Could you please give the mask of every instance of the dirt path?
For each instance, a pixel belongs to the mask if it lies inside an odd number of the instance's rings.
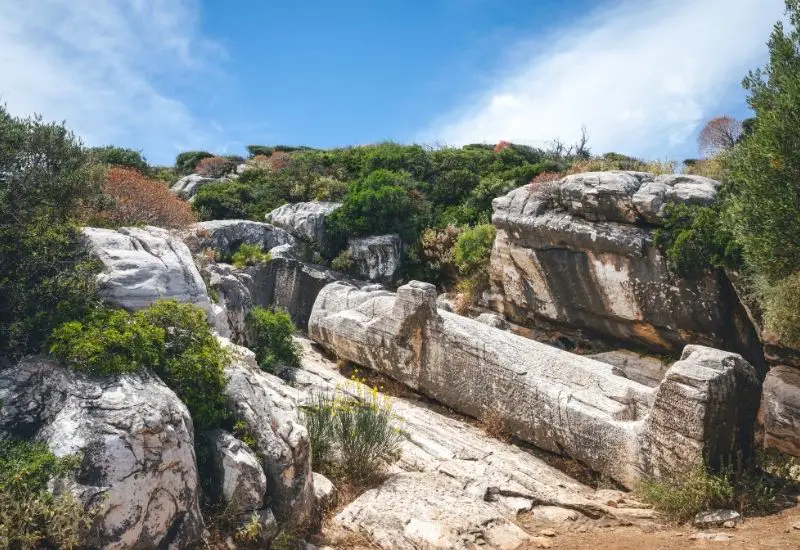
[[[656,526],[644,528],[638,526],[597,528],[589,527],[582,533],[569,531],[565,529],[553,528],[556,533],[555,537],[538,537],[533,543],[523,546],[522,550],[531,550],[539,548],[551,548],[555,550],[677,550],[700,549],[741,550],[800,550],[800,505],[771,516],[750,519],[734,529],[717,529],[702,531],[681,527]],[[726,536],[730,540],[722,541],[699,540],[691,538],[697,534],[718,534]],[[528,524],[527,528],[533,535],[538,535],[542,531]]]

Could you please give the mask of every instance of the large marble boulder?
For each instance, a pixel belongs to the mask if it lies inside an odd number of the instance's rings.
[[[604,172],[572,175],[561,180],[523,186],[493,201],[493,224],[498,228],[490,265],[491,290],[483,295],[483,303],[519,325],[545,327],[639,345],[657,352],[679,353],[685,344],[700,344],[740,352],[763,375],[765,370],[759,337],[725,273],[711,269],[682,278],[670,270],[665,257],[654,243],[654,226],[661,222],[665,203],[708,204],[714,200],[719,183],[704,177],[679,175],[657,176],[635,172]]]
[[[181,198],[188,200],[193,199],[199,189],[205,185],[217,181],[216,179],[202,176],[198,174],[192,174],[183,177],[179,180],[171,187],[171,191]]]
[[[630,488],[650,477],[665,479],[690,470],[703,461],[713,465],[753,454],[753,425],[757,408],[758,384],[753,367],[739,355],[699,346],[687,346],[680,361],[673,364],[655,389],[621,376],[611,365],[580,356],[438,309],[433,285],[413,281],[393,294],[382,290],[358,289],[343,283],[328,284],[318,296],[309,323],[309,336],[343,359],[377,370],[464,414],[481,419],[488,414],[499,417],[514,435],[549,451],[565,453]]]
[[[210,496],[214,502],[234,507],[245,514],[262,508],[267,489],[267,480],[258,457],[246,444],[224,430],[214,428],[203,435],[209,459],[208,469],[209,479]]]
[[[178,236],[164,229],[149,226],[141,228],[121,228],[117,230],[98,228],[85,228],[83,232],[93,252],[103,265],[105,270],[99,275],[102,296],[113,305],[131,310],[137,310],[148,306],[158,299],[174,299],[180,302],[192,303],[206,310],[211,311],[211,305],[205,284],[196,266],[189,249]]]
[[[99,506],[99,514],[81,542],[84,547],[116,549],[167,548],[187,548],[200,546],[204,526],[198,503],[198,474],[196,470],[192,420],[184,404],[157,378],[149,374],[125,375],[96,379],[73,372],[46,359],[30,357],[13,367],[0,371],[0,440],[21,437],[43,442],[58,456],[81,454],[83,458],[73,489],[80,500],[88,507]]]
[[[198,223],[185,235],[184,239],[194,253],[198,253],[205,249],[213,249],[221,258],[228,258],[243,244],[258,245],[264,252],[281,245],[299,246],[298,240],[286,231],[282,229],[266,223],[247,220],[215,220]]]
[[[319,250],[324,250],[327,246],[324,221],[326,217],[342,205],[338,203],[313,201],[309,202],[292,203],[284,205],[266,214],[266,222],[284,229],[296,237],[314,246]]]
[[[769,370],[763,385],[761,412],[764,432],[764,445],[768,448],[773,448],[790,455],[800,457],[800,369],[793,366],[780,365]]]
[[[349,239],[348,250],[353,261],[355,276],[361,279],[389,284],[395,281],[401,266],[402,254],[402,242],[399,235],[392,234]]]

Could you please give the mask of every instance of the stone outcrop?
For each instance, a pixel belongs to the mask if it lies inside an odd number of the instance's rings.
[[[513,434],[544,449],[568,455],[630,487],[645,477],[669,477],[685,472],[704,460],[713,465],[752,454],[752,427],[757,407],[758,386],[753,368],[738,355],[699,346],[687,346],[680,361],[671,366],[661,384],[654,389],[615,374],[613,366],[562,351],[436,308],[436,290],[429,284],[414,282],[401,287],[396,295],[382,291],[359,290],[340,282],[329,285],[318,296],[309,323],[309,336],[341,357],[384,373],[462,413],[481,419],[488,414],[499,415]]]
[[[397,425],[404,433],[397,462],[389,466],[390,477],[378,487],[363,494],[343,509],[331,523],[336,527],[359,533],[381,549],[392,550],[397,548],[472,549],[477,547],[491,549],[514,548],[530,538],[516,523],[519,512],[532,512],[536,519],[564,519],[576,525],[596,519],[611,522],[643,521],[653,517],[653,512],[634,502],[629,495],[616,491],[597,491],[569,477],[529,451],[489,436],[484,431],[409,396],[392,398],[392,411]],[[355,398],[369,391],[338,372],[335,362],[325,358],[303,339],[304,354],[293,387],[286,390],[300,403],[309,403],[321,392],[343,392]],[[616,505],[627,500],[625,507]]]
[[[519,325],[550,326],[567,332],[574,331],[646,347],[657,352],[678,353],[684,345],[692,343],[733,350],[745,356],[763,376],[765,370],[758,336],[724,273],[710,270],[693,278],[679,278],[668,269],[666,260],[653,241],[653,231],[662,218],[666,201],[687,204],[708,204],[714,200],[719,183],[702,177],[677,175],[657,176],[634,172],[604,172],[572,175],[558,181],[525,186],[493,201],[493,224],[498,228],[491,261],[492,290],[484,295],[485,304]]]
[[[210,495],[214,502],[234,507],[245,513],[261,509],[267,489],[267,480],[258,458],[247,445],[229,433],[219,429],[213,429],[204,434],[205,443],[208,450],[209,464]]]
[[[186,548],[199,546],[204,527],[198,504],[198,491],[192,421],[186,408],[172,391],[153,375],[125,375],[96,379],[73,372],[48,360],[31,357],[10,368],[0,371],[0,439],[23,438],[45,442],[57,456],[81,453],[83,458],[73,489],[85,506],[99,506],[99,515],[82,542],[87,547],[117,549],[164,548]]]
[[[199,253],[205,249],[213,249],[220,258],[229,258],[242,244],[257,245],[263,250],[268,251],[277,246],[283,245],[300,246],[298,240],[286,231],[270,224],[248,220],[215,220],[197,223],[184,237],[192,252]]]
[[[773,448],[790,455],[800,457],[800,369],[792,366],[782,365],[773,368],[769,371],[764,382],[761,410],[761,417],[764,433],[764,444],[766,448]]]
[[[313,245],[322,252],[327,246],[324,222],[326,217],[342,205],[338,203],[314,201],[286,204],[266,214],[266,222],[282,228],[298,238]]]
[[[664,378],[670,365],[660,358],[639,354],[626,350],[616,350],[589,355],[590,358],[615,366],[614,373],[651,387],[657,387]]]
[[[85,228],[84,233],[94,254],[99,258],[105,269],[98,277],[101,287],[101,295],[113,305],[131,310],[136,310],[148,306],[158,299],[175,299],[180,302],[192,303],[210,312],[211,306],[205,284],[195,264],[189,249],[179,237],[163,229],[149,226],[141,228],[121,228],[117,230],[97,228]]]
[[[281,379],[261,371],[257,366],[253,352],[223,339],[222,344],[231,351],[234,359],[225,371],[229,383],[225,391],[231,407],[235,412],[236,420],[243,422],[254,440],[254,450],[266,475],[269,508],[279,522],[300,525],[311,519],[315,505],[310,457],[310,446],[307,431],[298,421],[298,411],[295,403],[287,394],[288,388]]]
[[[192,174],[184,177],[179,180],[172,186],[171,191],[180,197],[186,200],[193,199],[199,189],[205,185],[217,181],[216,179],[202,176],[197,174]]]
[[[348,247],[354,266],[355,275],[361,279],[389,284],[395,281],[401,265],[402,255],[402,241],[397,234],[384,235],[350,239]]]

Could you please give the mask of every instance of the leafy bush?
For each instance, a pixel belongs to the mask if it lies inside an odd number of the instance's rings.
[[[313,199],[319,201],[337,202],[341,200],[347,193],[349,187],[347,183],[329,176],[319,176],[312,184],[312,189]]]
[[[161,300],[135,313],[118,310],[100,310],[90,315],[83,321],[69,321],[55,330],[51,339],[51,353],[72,368],[92,375],[103,376],[132,372],[145,368],[153,369],[190,409],[197,431],[217,425],[228,416],[226,401],[223,391],[227,382],[223,371],[230,358],[211,332],[204,311],[191,304],[181,304],[173,300]]]
[[[330,265],[332,269],[345,273],[349,273],[354,265],[354,261],[352,253],[348,248],[340,253],[332,260]]]
[[[88,224],[115,227],[145,225],[152,225],[167,228],[183,228],[196,221],[191,205],[173,195],[163,183],[147,177],[132,169],[116,167],[111,167],[107,172],[103,192],[109,203],[89,216]]]
[[[312,449],[312,465],[331,477],[340,478],[359,485],[369,483],[382,474],[384,460],[397,454],[402,437],[402,431],[396,427],[390,399],[378,393],[377,388],[369,389],[357,378],[353,396],[324,393],[316,394],[302,410],[304,424],[307,428]]]
[[[47,489],[49,480],[69,478],[81,463],[77,456],[55,457],[44,444],[13,440],[15,441],[0,441],[0,548],[15,548],[26,549],[50,547],[55,548],[73,548],[78,544],[80,535],[93,521],[96,510],[85,510],[69,490],[54,494]]]
[[[364,148],[364,157],[362,173],[365,176],[379,170],[398,172],[405,171],[414,179],[422,181],[427,180],[431,173],[431,163],[425,150],[419,145],[408,146],[390,142],[385,142],[369,146]]]
[[[436,177],[431,189],[431,197],[436,203],[444,205],[451,205],[456,204],[468,196],[473,189],[477,187],[480,182],[480,176],[472,171],[464,169],[457,169],[441,173]]]
[[[786,277],[775,282],[771,282],[761,275],[754,278],[753,286],[762,310],[764,327],[766,333],[770,336],[789,346],[800,347],[800,296],[800,270]]]
[[[453,251],[453,261],[463,275],[474,275],[487,269],[489,264],[496,231],[493,225],[485,224],[461,231],[457,239]]]
[[[462,230],[452,224],[440,229],[428,229],[424,231],[421,237],[421,249],[424,260],[434,269],[440,273],[444,280],[451,280],[456,278],[456,269],[454,258],[454,248]]]
[[[300,363],[300,349],[293,339],[296,328],[287,312],[282,310],[273,310],[256,307],[249,312],[247,319],[247,325],[251,347],[255,353],[257,361],[262,370],[276,375],[281,367],[297,367]]]
[[[266,146],[258,145],[249,145],[245,148],[247,148],[250,158],[263,155],[264,156],[270,156],[274,152],[274,148]]]
[[[201,176],[212,178],[221,178],[235,171],[237,164],[235,160],[224,157],[208,157],[200,159],[193,171]]]
[[[136,170],[143,174],[147,173],[149,168],[145,158],[142,155],[140,151],[124,148],[109,145],[109,146],[90,148],[90,154],[93,161],[103,164]]]
[[[719,206],[707,207],[673,203],[668,203],[665,207],[664,225],[654,232],[654,242],[663,249],[671,268],[681,275],[687,277],[696,276],[710,267],[738,266],[741,262],[740,251],[733,239],[733,235],[721,225]]]
[[[99,269],[98,262],[92,259],[75,221],[87,207],[92,206],[99,200],[102,171],[93,166],[89,156],[75,137],[61,125],[43,123],[40,118],[20,119],[12,117],[0,106],[0,259],[0,353],[20,354],[38,352],[52,329],[65,321],[84,314],[96,304],[95,275]]]
[[[189,151],[187,152],[183,152],[177,155],[175,163],[175,169],[182,175],[187,175],[195,172],[195,168],[202,159],[213,157],[214,155],[205,151]]]
[[[670,518],[680,521],[689,519],[701,512],[712,509],[733,507],[734,493],[730,472],[723,472],[717,475],[711,474],[703,466],[699,466],[684,478],[673,482],[663,482],[649,481],[642,483],[637,492],[642,500],[653,505],[655,509],[664,513]]]
[[[251,186],[240,182],[232,181],[221,183],[214,183],[200,187],[195,195],[192,207],[201,220],[234,219],[253,219],[251,212],[256,202],[256,192]]]
[[[252,266],[271,261],[271,255],[267,252],[262,251],[261,247],[258,245],[243,243],[232,256],[231,261],[232,265],[237,268],[243,268],[247,266]]]

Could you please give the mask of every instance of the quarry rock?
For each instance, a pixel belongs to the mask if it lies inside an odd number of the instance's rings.
[[[255,442],[254,451],[260,462],[267,479],[267,501],[278,522],[301,524],[310,518],[314,507],[313,481],[310,460],[310,445],[306,429],[298,421],[298,412],[295,402],[286,395],[287,387],[282,380],[259,369],[252,351],[221,339],[223,346],[231,352],[234,359],[225,371],[229,383],[225,391],[237,421],[242,421]]]
[[[401,266],[402,252],[402,242],[399,236],[393,234],[360,238],[349,240],[348,249],[353,260],[355,273],[358,278],[376,282],[389,283],[394,282]]]
[[[683,278],[674,273],[653,240],[653,226],[643,222],[645,216],[653,218],[667,200],[699,204],[712,200],[719,183],[694,176],[653,176],[636,172],[606,172],[573,175],[558,181],[521,187],[493,201],[493,223],[497,230],[490,265],[491,290],[485,294],[484,304],[518,325],[553,329],[637,345],[656,352],[678,354],[687,343],[733,350],[745,356],[763,377],[766,370],[758,335],[730,282],[721,271],[710,270]],[[549,186],[547,192],[542,192],[541,185]]]
[[[47,359],[28,357],[12,368],[0,371],[0,440],[21,437],[44,442],[58,456],[80,453],[83,457],[73,490],[86,506],[99,506],[99,514],[82,544],[89,547],[116,549],[162,548],[187,548],[199,545],[204,526],[198,503],[198,475],[196,470],[192,420],[184,404],[156,377],[145,373],[93,378],[74,372]]]
[[[495,314],[489,313],[481,313],[475,320],[478,322],[497,329],[504,330],[506,329],[508,325],[506,321],[500,316]]]
[[[247,445],[228,432],[220,429],[214,429],[205,433],[204,437],[210,456],[209,475],[212,497],[215,502],[234,506],[243,513],[261,509],[267,489],[267,480],[259,459]]]
[[[284,205],[266,214],[266,221],[276,226],[283,228],[296,237],[315,246],[322,251],[326,246],[324,221],[327,216],[340,207],[340,203],[310,201]]]
[[[343,283],[333,283],[320,291],[309,322],[310,337],[343,359],[377,370],[457,411],[476,418],[499,416],[508,430],[521,439],[552,452],[565,453],[630,488],[646,477],[664,478],[688,471],[704,460],[711,465],[753,452],[752,427],[757,407],[758,383],[752,366],[736,354],[698,346],[687,346],[680,361],[671,366],[662,382],[654,389],[616,374],[613,366],[576,355],[437,309],[435,287],[415,281],[399,288],[396,295],[384,291],[368,292]]]
[[[733,510],[710,510],[710,511],[698,513],[693,520],[693,525],[698,528],[703,529],[717,527],[721,527],[728,522],[739,523],[742,519],[741,515]]]
[[[142,228],[121,228],[117,230],[96,228],[85,228],[83,232],[94,254],[103,263],[104,271],[98,276],[101,296],[113,305],[131,310],[137,310],[148,306],[158,299],[174,299],[178,301],[197,305],[211,314],[211,305],[204,282],[195,264],[189,249],[177,235],[160,228],[147,226]]]
[[[764,430],[764,445],[768,448],[773,448],[790,455],[800,458],[800,369],[790,366],[782,365],[773,368],[768,372],[764,382],[761,409],[761,413]]]
[[[195,225],[190,231],[194,239],[186,238],[187,244],[191,243],[190,249],[196,254],[206,248],[213,249],[220,258],[229,258],[242,244],[257,245],[264,251],[268,251],[275,247],[286,244],[295,246],[299,246],[298,240],[284,230],[266,223],[244,220],[216,220],[201,222]]]
[[[202,186],[212,182],[219,181],[215,179],[194,174],[192,174],[184,177],[179,180],[171,187],[171,191],[180,197],[186,200],[192,199],[197,192]]]
[[[331,481],[321,474],[314,472],[312,475],[313,479],[313,483],[315,506],[317,513],[321,515],[326,511],[336,506],[337,500],[337,492],[335,487]]]
[[[651,387],[657,387],[663,379],[670,365],[661,358],[639,354],[628,350],[616,350],[589,355],[588,357],[611,365],[617,368],[614,373]]]

